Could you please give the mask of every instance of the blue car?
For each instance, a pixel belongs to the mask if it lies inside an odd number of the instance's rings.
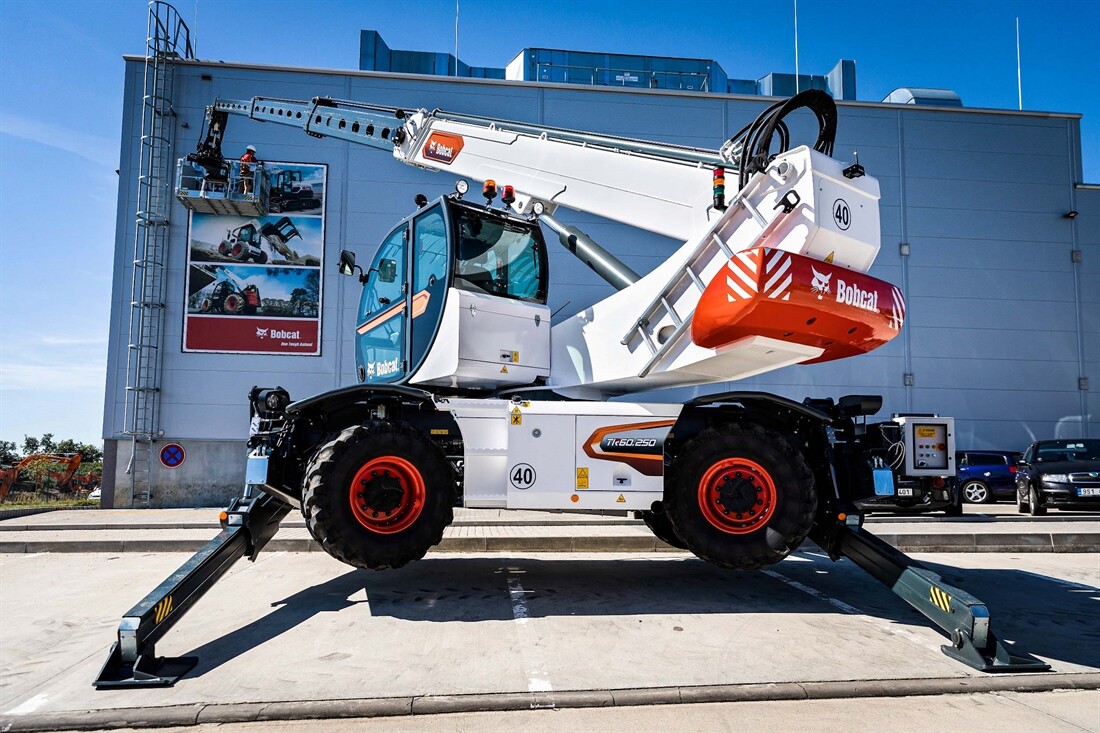
[[[1010,498],[1015,496],[1017,464],[1021,457],[1019,452],[987,450],[986,451],[960,451],[956,453],[957,481],[965,503],[990,503],[1002,498]]]

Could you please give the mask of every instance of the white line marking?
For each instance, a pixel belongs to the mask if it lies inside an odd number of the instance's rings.
[[[1028,571],[1017,571],[1024,574],[1044,580],[1053,582],[1071,589],[1080,590],[1091,592],[1100,592],[1100,588],[1063,579]]]
[[[930,644],[922,637],[898,626],[878,622],[867,613],[857,608],[825,594],[816,589],[789,578],[773,570],[762,570],[764,574],[805,593],[849,615],[858,615],[866,618],[877,628],[885,633],[902,637],[923,647],[938,650],[939,644]]]
[[[519,629],[520,650],[528,678],[528,691],[533,692],[552,692],[553,688],[548,678],[545,665],[535,645],[534,633],[527,629],[529,615],[525,596],[530,592],[524,589],[519,577],[507,577],[509,593],[514,619]],[[550,704],[534,705],[531,707],[556,707],[551,699]],[[508,572],[517,572],[514,568]]]
[[[24,715],[32,713],[41,708],[47,701],[47,694],[40,693],[25,701],[19,705],[5,712],[4,715]]]

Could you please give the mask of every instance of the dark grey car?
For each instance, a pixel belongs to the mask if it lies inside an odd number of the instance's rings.
[[[1017,499],[1019,511],[1037,515],[1045,514],[1048,507],[1100,510],[1100,439],[1062,439],[1038,441],[1027,448],[1018,468],[1016,483]]]

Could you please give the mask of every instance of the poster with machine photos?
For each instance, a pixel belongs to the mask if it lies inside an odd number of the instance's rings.
[[[326,165],[262,161],[262,175],[268,179],[266,215],[252,216],[225,215],[191,212],[189,225],[183,348],[185,352],[276,354],[318,356],[321,350],[322,270],[324,262]]]

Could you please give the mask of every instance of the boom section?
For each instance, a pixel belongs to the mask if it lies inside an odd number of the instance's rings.
[[[512,185],[516,192],[515,210],[524,214],[534,199],[542,202],[551,210],[559,205],[681,240],[687,240],[721,213],[713,207],[713,169],[737,167],[716,150],[619,137],[441,111],[406,112],[398,108],[324,98],[303,101],[256,97],[248,101],[218,100],[213,109],[257,120],[295,126],[316,137],[329,137],[394,152],[395,158],[407,164],[433,171],[449,171],[458,176]]]

